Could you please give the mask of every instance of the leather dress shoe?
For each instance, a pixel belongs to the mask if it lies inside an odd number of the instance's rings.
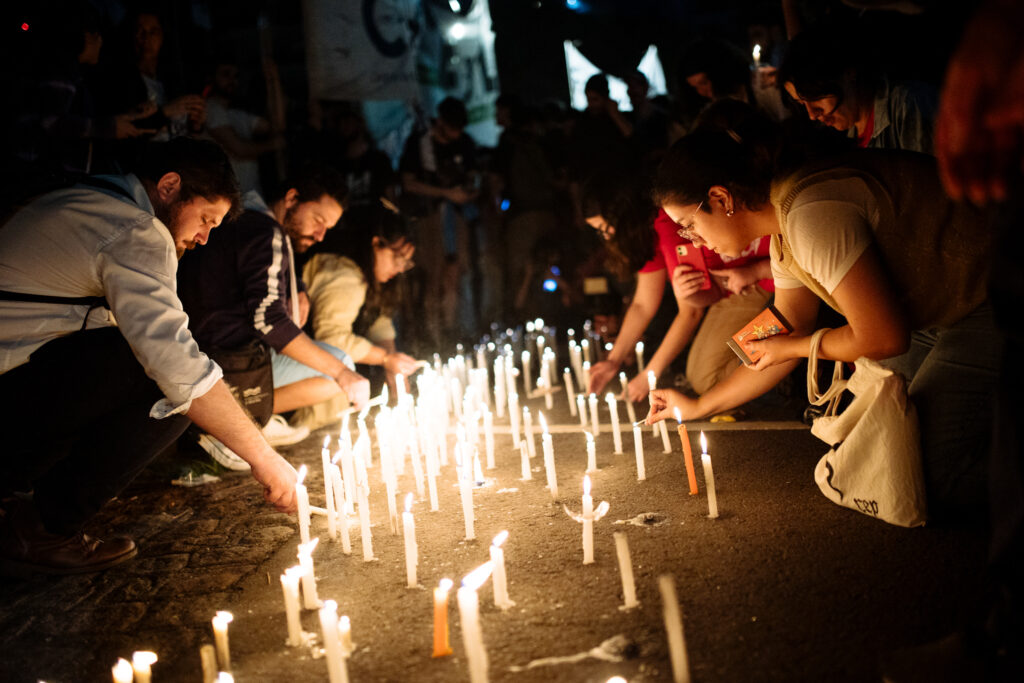
[[[63,575],[94,572],[114,566],[133,558],[138,552],[136,544],[129,538],[119,537],[104,541],[80,532],[69,535],[52,534],[44,529],[31,502],[24,500],[5,505],[0,515],[0,574],[13,577],[26,578],[39,574]]]

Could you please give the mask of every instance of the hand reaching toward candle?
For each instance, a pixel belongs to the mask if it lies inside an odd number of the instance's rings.
[[[369,401],[370,395],[370,388],[369,381],[357,373],[344,366],[335,380],[355,408],[360,409]]]
[[[627,386],[627,390],[628,400],[633,403],[637,403],[646,400],[649,390],[647,377],[643,374],[639,374],[630,381]]]
[[[274,451],[252,463],[252,475],[264,488],[264,497],[267,502],[275,506],[279,511],[287,513],[295,513],[297,506],[295,495],[295,487],[297,480],[296,470],[281,456]]]
[[[674,389],[657,389],[649,393],[651,406],[650,411],[644,422],[649,425],[656,423],[667,418],[675,418],[675,410],[679,412],[680,417],[684,420],[694,419],[701,416],[697,400],[689,397]]]
[[[618,372],[621,366],[621,362],[608,359],[594,364],[590,369],[590,380],[587,393],[600,394],[604,389],[608,383]]]
[[[401,374],[407,377],[415,373],[419,366],[415,359],[403,353],[395,351],[386,354],[384,358],[383,365],[386,371],[392,375]]]
[[[761,259],[748,265],[731,268],[714,269],[709,271],[716,279],[720,286],[736,295],[740,295],[750,287],[754,286],[761,278],[771,278],[770,263],[769,259]]]

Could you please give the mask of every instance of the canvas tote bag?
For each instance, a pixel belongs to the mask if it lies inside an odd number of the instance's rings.
[[[848,380],[842,379],[842,362],[835,362],[831,386],[824,393],[818,390],[818,354],[822,337],[828,328],[815,331],[811,338],[807,377],[808,399],[813,405],[826,405],[825,414],[814,421],[811,432],[832,447],[815,467],[815,480],[823,494],[833,502],[895,525],[907,527],[922,526],[926,521],[927,513],[917,416],[913,404],[908,400],[904,377],[863,356],[855,362],[855,370]],[[845,390],[853,393],[853,400],[844,410],[838,411],[840,398]]]

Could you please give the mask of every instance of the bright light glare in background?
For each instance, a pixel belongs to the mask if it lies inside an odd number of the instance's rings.
[[[449,6],[453,12],[457,13],[461,11],[461,5],[459,0],[449,0]]]
[[[465,37],[467,30],[465,24],[458,22],[454,22],[449,29],[449,35],[452,40],[458,41]]]
[[[581,110],[586,109],[586,98],[584,90],[586,82],[591,76],[600,73],[599,69],[583,56],[570,41],[564,41],[565,57],[570,86],[571,104],[574,109]],[[649,96],[659,95],[667,93],[666,82],[656,46],[651,45],[637,67],[648,79],[650,86]],[[627,95],[625,82],[608,73],[610,97],[617,102],[621,111],[631,111],[632,108]]]

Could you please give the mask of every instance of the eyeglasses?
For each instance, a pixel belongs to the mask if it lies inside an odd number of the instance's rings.
[[[702,200],[686,223],[678,223],[677,235],[692,242],[699,240],[700,238],[695,232],[694,219],[703,206],[703,200]]]

